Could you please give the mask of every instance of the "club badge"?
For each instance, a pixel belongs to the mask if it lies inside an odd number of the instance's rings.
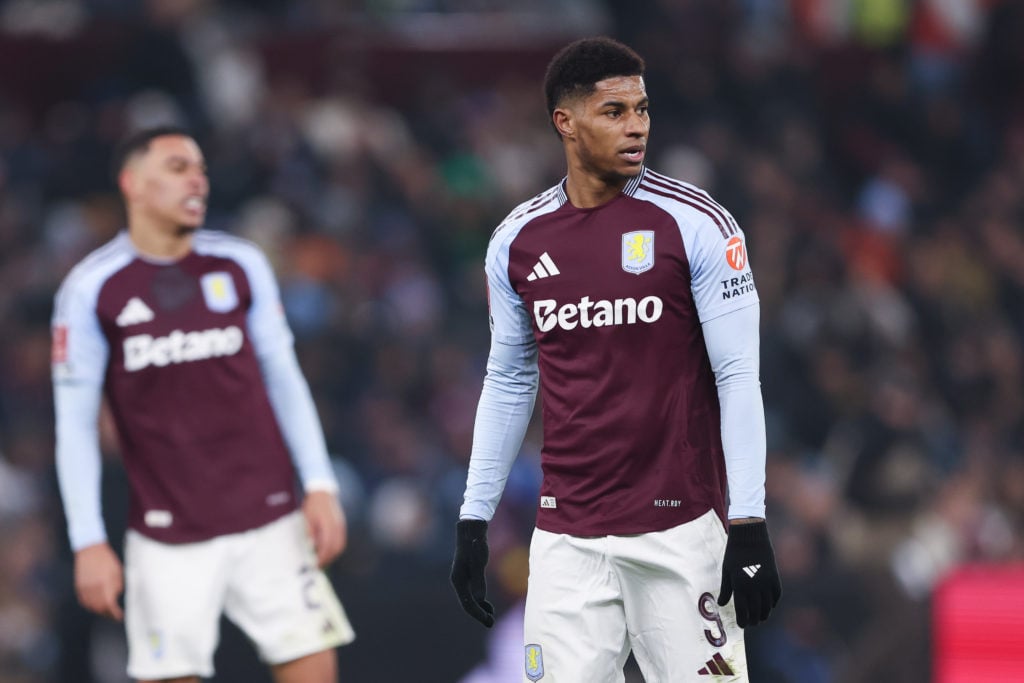
[[[525,647],[525,672],[528,679],[532,681],[539,681],[544,675],[543,655],[541,645],[537,644],[527,644]]]
[[[219,313],[227,313],[238,306],[238,297],[231,274],[224,272],[211,272],[202,276],[201,284],[205,302],[207,306],[211,311]]]
[[[624,271],[634,274],[639,274],[651,270],[654,265],[654,231],[648,230],[640,230],[622,234],[621,266]]]

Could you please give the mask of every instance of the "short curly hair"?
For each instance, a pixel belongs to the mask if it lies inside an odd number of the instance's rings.
[[[565,97],[590,95],[594,90],[597,82],[614,77],[644,75],[645,62],[634,50],[620,42],[608,37],[594,37],[578,40],[562,48],[552,59],[548,65],[544,81],[544,89],[549,118]]]

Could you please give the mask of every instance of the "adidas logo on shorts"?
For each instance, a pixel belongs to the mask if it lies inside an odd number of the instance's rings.
[[[708,660],[705,664],[703,668],[699,669],[697,673],[702,676],[709,676],[734,675],[735,673],[720,653],[715,653],[712,659]]]

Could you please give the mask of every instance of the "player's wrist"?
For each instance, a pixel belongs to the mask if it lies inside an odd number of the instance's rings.
[[[339,491],[339,486],[336,480],[323,478],[309,480],[303,484],[303,489],[306,494],[317,492],[324,492],[337,495]]]
[[[762,517],[739,517],[735,518],[729,518],[729,526],[740,525],[745,525],[759,523],[764,523],[765,519]]]
[[[728,534],[730,543],[743,546],[764,544],[769,542],[767,526],[764,520],[760,520],[754,522],[738,524],[731,524]]]
[[[487,521],[471,518],[459,519],[456,525],[457,531],[457,537],[459,541],[471,541],[479,539],[486,536],[488,525]]]

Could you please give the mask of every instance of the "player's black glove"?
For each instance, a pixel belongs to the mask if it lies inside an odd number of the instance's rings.
[[[724,556],[721,589],[717,602],[719,606],[724,606],[734,597],[738,625],[742,628],[754,626],[767,619],[771,611],[779,601],[782,590],[773,550],[765,521],[731,525]]]
[[[488,561],[489,551],[487,540],[487,522],[482,520],[465,519],[457,521],[456,546],[450,578],[464,611],[490,629],[494,623],[494,608],[486,599],[485,567]]]

